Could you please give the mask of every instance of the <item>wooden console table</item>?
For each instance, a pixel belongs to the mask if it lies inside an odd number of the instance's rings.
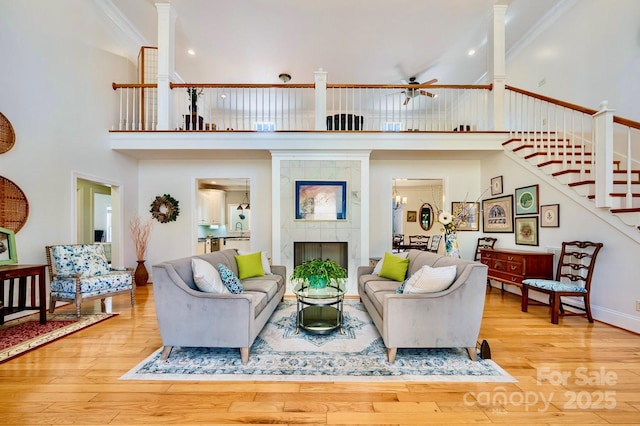
[[[514,285],[522,289],[522,279],[530,278],[553,279],[553,253],[536,252],[502,249],[494,249],[482,248],[480,262],[488,266],[488,278],[502,283],[502,290],[504,290],[504,284]]]
[[[39,309],[39,319],[41,324],[46,324],[45,269],[46,265],[23,265],[16,264],[0,266],[0,301],[2,301],[0,311],[0,324],[4,324],[4,315],[28,309]],[[17,281],[18,285],[18,307],[13,307],[14,292],[14,288]],[[30,306],[26,306],[27,284],[31,285],[30,298]],[[5,281],[9,281],[8,297],[5,297]],[[36,287],[38,292],[39,305],[36,307]]]

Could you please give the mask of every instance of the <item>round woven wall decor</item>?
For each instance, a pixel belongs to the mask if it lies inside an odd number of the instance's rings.
[[[10,150],[14,146],[15,140],[15,133],[13,128],[9,120],[0,112],[0,154],[4,153]]]
[[[29,211],[29,207],[27,199],[24,193],[15,183],[10,180],[0,176],[0,226],[13,231],[17,233],[27,221]]]

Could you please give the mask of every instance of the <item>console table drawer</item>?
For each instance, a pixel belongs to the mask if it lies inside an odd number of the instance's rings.
[[[494,279],[498,281],[501,281],[506,283],[521,284],[523,279],[522,275],[515,275],[504,272],[498,271],[490,271],[488,275],[490,279]]]

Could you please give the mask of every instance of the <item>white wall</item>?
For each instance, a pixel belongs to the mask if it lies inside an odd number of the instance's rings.
[[[560,228],[539,228],[539,247],[515,245],[515,234],[487,234],[499,238],[495,247],[532,251],[548,251],[554,248],[560,248],[563,241],[584,240],[603,243],[604,247],[598,256],[592,285],[591,300],[593,315],[596,319],[638,332],[640,332],[640,318],[635,310],[635,301],[640,299],[637,276],[640,276],[640,264],[636,261],[640,256],[640,248],[637,243],[583,207],[571,198],[542,180],[533,172],[503,155],[497,154],[482,163],[482,182],[487,183],[495,176],[498,169],[503,176],[503,184],[504,194],[514,194],[516,188],[539,183],[539,204],[560,204]],[[519,295],[519,290],[514,290]]]
[[[616,115],[640,122],[640,103],[637,98],[640,93],[640,31],[640,2],[636,0],[578,0],[575,5],[550,25],[540,27],[535,39],[527,45],[518,49],[507,57],[507,84],[596,110],[602,100],[608,100]],[[538,83],[544,79],[547,83],[539,87]]]
[[[162,261],[189,256],[195,254],[197,235],[196,193],[197,189],[197,179],[210,178],[248,178],[250,183],[251,209],[251,250],[271,252],[271,160],[248,160],[192,161],[150,160],[140,162],[140,176],[139,195],[137,211],[147,218],[151,203],[157,195],[169,194],[179,202],[180,213],[176,221],[168,223],[160,223],[154,220],[149,245],[146,262],[147,268],[151,273],[152,265]]]
[[[65,0],[53,2],[30,0],[16,2],[3,0],[0,9],[0,49],[3,53],[0,75],[0,109],[12,123],[16,134],[16,145],[8,152],[0,155],[0,174],[16,183],[24,191],[29,203],[29,219],[16,236],[19,263],[45,262],[44,245],[75,242],[73,191],[74,184],[73,173],[95,177],[99,181],[115,181],[124,189],[125,222],[130,216],[131,209],[137,202],[137,162],[110,149],[107,132],[116,115],[112,81],[132,81],[135,77],[135,69],[132,63],[104,48],[109,36],[100,28],[93,4],[82,0]],[[131,266],[133,259],[133,245],[125,240],[125,258]]]

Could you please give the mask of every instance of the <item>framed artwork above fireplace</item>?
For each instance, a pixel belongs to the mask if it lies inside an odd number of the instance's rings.
[[[346,181],[295,181],[295,220],[316,221],[346,220]]]

